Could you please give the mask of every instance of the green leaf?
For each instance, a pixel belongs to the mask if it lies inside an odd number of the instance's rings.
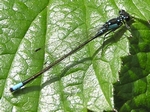
[[[116,109],[120,112],[136,111],[145,112],[150,110],[149,100],[149,81],[150,83],[149,72],[150,51],[149,30],[150,27],[148,23],[149,17],[150,3],[148,0],[144,1],[127,1],[115,0],[94,1],[82,0],[78,1],[54,0],[49,1],[47,0],[40,1],[36,0],[13,0],[9,1],[1,0],[0,3],[0,107],[0,111],[5,112],[53,112],[83,112],[94,111],[98,112],[105,111],[112,111]],[[123,8],[133,16],[135,21],[131,23],[131,31],[128,31],[126,27],[122,26],[120,29],[107,35],[103,45],[104,38],[102,37],[96,39],[88,44],[79,51],[68,57],[61,62],[27,85],[14,93],[9,92],[9,88],[13,85],[30,77],[40,71],[51,63],[63,56],[75,48],[80,44],[95,34],[98,29],[104,23],[112,18],[118,17],[118,11]],[[129,38],[131,34],[133,38]]]

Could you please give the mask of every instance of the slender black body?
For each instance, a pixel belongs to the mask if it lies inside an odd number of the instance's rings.
[[[70,52],[59,59],[52,63],[48,66],[36,74],[25,80],[24,81],[17,84],[10,88],[10,91],[13,92],[20,88],[26,84],[33,80],[48,70],[54,66],[58,63],[62,61],[62,60],[76,52],[91,41],[96,38],[104,34],[106,35],[107,34],[117,29],[124,24],[127,26],[126,22],[130,20],[131,17],[130,16],[126,11],[122,10],[119,11],[119,16],[116,18],[114,18],[108,21],[100,28],[98,32],[94,37],[90,38],[86,41],[79,45],[78,47],[71,51]]]

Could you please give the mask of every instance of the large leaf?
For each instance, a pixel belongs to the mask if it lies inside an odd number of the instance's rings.
[[[123,0],[109,1],[96,1],[82,0],[78,1],[52,0],[51,1],[45,0],[40,1],[36,0],[10,0],[12,1],[1,0],[0,3],[0,79],[0,111],[5,112],[57,112],[81,112],[94,111],[98,112],[105,111],[111,111],[114,109],[124,112],[131,111],[145,111],[150,110],[149,99],[149,85],[150,80],[149,75],[149,68],[150,54],[149,27],[148,23],[149,17],[150,3],[148,0],[144,1],[121,1]],[[82,49],[64,60],[45,73],[43,75],[21,89],[12,94],[9,90],[11,86],[35,74],[47,66],[73,49],[96,33],[97,29],[108,20],[118,16],[118,12],[120,9],[124,9],[136,18],[134,22],[131,22],[131,31],[127,31],[126,27],[122,27],[113,33],[108,34],[103,45],[103,37],[98,38],[91,42]]]

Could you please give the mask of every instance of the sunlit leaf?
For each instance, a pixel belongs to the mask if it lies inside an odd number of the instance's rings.
[[[149,39],[150,33],[149,31],[150,27],[148,22],[150,17],[149,13],[150,9],[150,3],[148,0],[144,1],[127,1],[117,0],[91,1],[87,0],[83,1],[51,0],[52,1],[44,0],[41,1],[37,0],[1,0],[0,3],[0,108],[0,112],[83,112],[92,111],[97,112],[118,110],[119,112],[138,111],[146,112],[150,110],[149,99],[149,85],[150,80],[149,76],[150,72],[149,65],[150,59],[150,43]],[[21,89],[12,94],[9,90],[10,87],[15,84],[26,79],[40,71],[51,63],[63,56],[75,48],[80,44],[95,34],[96,32],[104,23],[112,18],[118,17],[120,8],[125,10],[134,17],[134,22],[130,22],[131,30],[129,31],[124,25],[118,30],[107,35],[104,41],[104,35],[94,40],[85,46],[79,51],[67,58]]]

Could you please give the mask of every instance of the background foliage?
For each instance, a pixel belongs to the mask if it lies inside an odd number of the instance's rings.
[[[150,97],[150,70],[149,66],[150,60],[150,43],[149,20],[150,2],[147,0],[144,1],[140,0],[133,1],[111,0],[96,1],[84,0],[74,0],[70,1],[64,0],[42,0],[42,2],[39,0],[1,0],[0,3],[0,108],[0,112],[81,112],[88,112],[92,111],[97,112],[118,110],[120,112],[139,112],[146,112],[150,109],[150,105],[149,101]],[[118,16],[118,10],[123,9],[130,13],[135,19],[130,22],[131,32],[124,26],[115,32],[108,34],[103,46],[103,37],[98,38],[91,42],[78,52],[67,58],[25,87],[15,93],[10,93],[9,88],[13,85],[31,76],[73,49],[88,38],[95,34],[99,27],[104,23],[110,19]]]

